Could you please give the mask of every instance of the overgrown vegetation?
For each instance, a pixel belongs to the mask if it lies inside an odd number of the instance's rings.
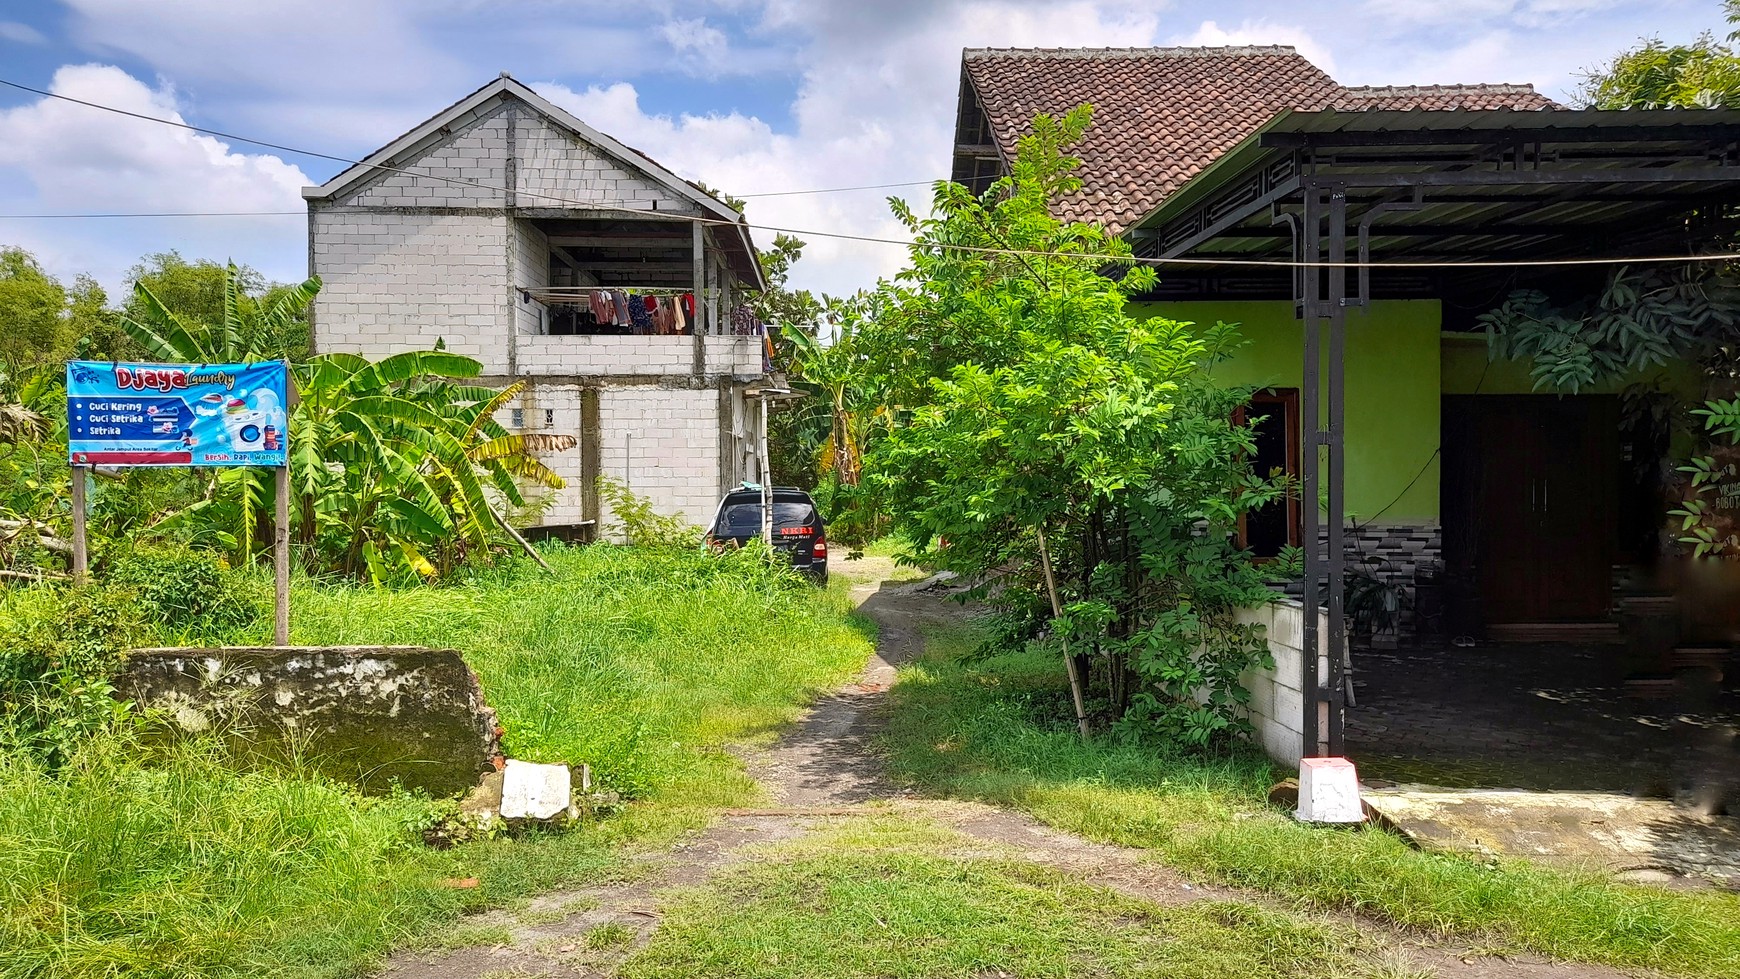
[[[1242,728],[1240,673],[1270,660],[1259,631],[1234,621],[1234,610],[1270,600],[1261,576],[1235,544],[1238,516],[1289,491],[1284,481],[1257,478],[1246,461],[1255,450],[1251,430],[1234,419],[1250,392],[1214,385],[1208,369],[1240,344],[1234,328],[1130,317],[1127,298],[1154,285],[1154,269],[1124,261],[1130,246],[1098,225],[1061,222],[1052,216],[1051,201],[1081,188],[1070,150],[1091,123],[1086,106],[1059,118],[1039,115],[1006,176],[976,196],[956,183],[937,184],[931,217],[920,218],[899,200],[893,206],[914,237],[908,271],[832,311],[842,320],[834,346],[802,345],[802,371],[833,394],[835,469],[852,473],[859,452],[877,505],[912,543],[914,559],[980,579],[1005,618],[1004,641],[1047,649],[1070,675],[1080,732],[1108,724],[1126,738],[1149,736],[1202,748],[1227,742]]]
[[[894,770],[930,791],[1021,808],[1054,825],[1102,841],[1152,849],[1172,866],[1229,884],[1252,887],[1315,905],[1379,915],[1402,925],[1506,948],[1708,979],[1740,974],[1740,894],[1674,892],[1617,883],[1608,874],[1555,871],[1521,860],[1485,861],[1417,849],[1383,831],[1326,832],[1267,805],[1264,795],[1276,776],[1269,762],[1251,753],[1211,757],[1075,737],[1068,693],[1049,658],[1028,650],[983,657],[971,654],[981,637],[969,631],[933,635],[921,660],[903,669],[895,686],[888,741]]]
[[[565,483],[538,458],[575,447],[570,436],[509,433],[494,416],[521,393],[521,384],[489,389],[470,382],[482,372],[478,361],[438,350],[405,352],[373,362],[351,354],[326,354],[294,363],[290,374],[296,395],[290,414],[291,535],[297,560],[308,572],[364,578],[378,584],[450,577],[468,562],[490,561],[505,550],[527,548],[513,524],[539,504],[528,490],[561,488]],[[101,475],[93,481],[91,538],[97,565],[121,541],[193,546],[222,553],[239,566],[251,563],[266,549],[272,515],[270,476],[259,468],[125,472]],[[63,575],[70,558],[65,395],[58,370],[42,365],[0,387],[0,418],[10,419],[0,428],[0,559],[11,576]],[[285,335],[295,334],[320,286],[316,279],[256,299],[248,294],[244,271],[232,265],[224,271],[215,320],[173,310],[142,280],[118,324],[144,356],[175,363],[251,362],[282,354]]]
[[[383,589],[297,580],[294,642],[305,643],[401,643],[456,646],[480,673],[515,758],[592,764],[602,784],[636,800],[622,816],[566,835],[465,843],[443,852],[424,849],[420,834],[443,807],[408,795],[368,800],[296,767],[242,773],[213,745],[194,743],[148,753],[131,744],[132,721],[71,739],[56,751],[0,749],[0,975],[354,975],[381,953],[470,911],[539,890],[597,880],[618,867],[617,847],[625,841],[657,841],[704,821],[703,807],[752,803],[757,791],[725,744],[766,737],[818,691],[838,684],[860,667],[870,646],[863,632],[848,621],[844,601],[752,556],[598,547],[547,551],[553,575],[521,562],[473,571],[443,588]],[[117,646],[188,639],[143,606],[174,607],[200,624],[202,640],[261,641],[271,629],[263,614],[237,626],[232,604],[203,602],[156,554],[141,554],[126,584],[86,589],[0,588],[0,644],[12,672],[80,654],[112,664]],[[258,593],[262,574],[214,567],[188,575],[219,574]],[[16,654],[17,632],[39,644],[29,658]],[[473,876],[481,886],[456,891],[441,881]],[[111,629],[92,635],[97,601]]]
[[[1740,55],[1736,55],[1732,43],[1740,38],[1740,30],[1731,30],[1723,41],[1707,30],[1689,43],[1669,44],[1653,36],[1584,75],[1578,99],[1586,107],[1602,109],[1648,108],[1729,108],[1740,106]],[[1740,23],[1740,0],[1723,0],[1721,5],[1730,28]]]

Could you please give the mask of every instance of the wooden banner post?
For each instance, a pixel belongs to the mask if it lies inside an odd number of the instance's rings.
[[[87,511],[86,486],[88,470],[86,466],[74,464],[71,468],[72,514],[72,574],[76,584],[84,584],[88,577],[87,525]]]
[[[273,555],[275,582],[275,625],[274,640],[276,645],[285,646],[289,644],[290,625],[289,602],[289,585],[290,571],[289,538],[290,532],[289,505],[290,473],[288,466],[274,467],[275,501]]]

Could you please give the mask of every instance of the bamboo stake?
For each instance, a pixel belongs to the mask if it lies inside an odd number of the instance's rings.
[[[84,584],[88,578],[86,471],[86,466],[74,464],[71,468],[72,509],[73,508],[71,568],[75,583]]]
[[[497,519],[498,523],[544,571],[553,573],[553,568],[541,556],[532,544],[526,540],[524,536],[509,524],[504,516],[492,510],[492,514]]]
[[[274,612],[274,641],[276,646],[288,646],[290,631],[290,521],[289,517],[290,471],[288,466],[274,467],[274,507],[273,552],[275,605]]]
[[[1079,729],[1084,741],[1090,738],[1090,730],[1086,716],[1081,678],[1074,658],[1070,652],[1067,636],[1060,632],[1059,637],[1062,644]],[[1061,618],[1063,614],[1055,583],[1044,532],[1042,526],[1035,526],[1044,574],[1054,619]]]

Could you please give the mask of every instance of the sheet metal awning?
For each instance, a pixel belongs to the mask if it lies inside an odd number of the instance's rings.
[[[1355,229],[1362,227],[1372,261],[1456,262],[1690,252],[1707,235],[1716,207],[1740,199],[1740,110],[1350,111],[1284,112],[1211,165],[1137,224],[1131,235],[1141,256],[1167,258],[1291,258],[1297,239],[1286,213],[1298,213],[1302,185],[1308,180],[1342,185]]]

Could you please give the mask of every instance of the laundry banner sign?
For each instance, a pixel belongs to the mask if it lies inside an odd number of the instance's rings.
[[[287,363],[279,361],[218,365],[181,365],[72,361],[67,364],[69,455],[72,464],[110,466],[277,467],[287,465],[286,443]]]

